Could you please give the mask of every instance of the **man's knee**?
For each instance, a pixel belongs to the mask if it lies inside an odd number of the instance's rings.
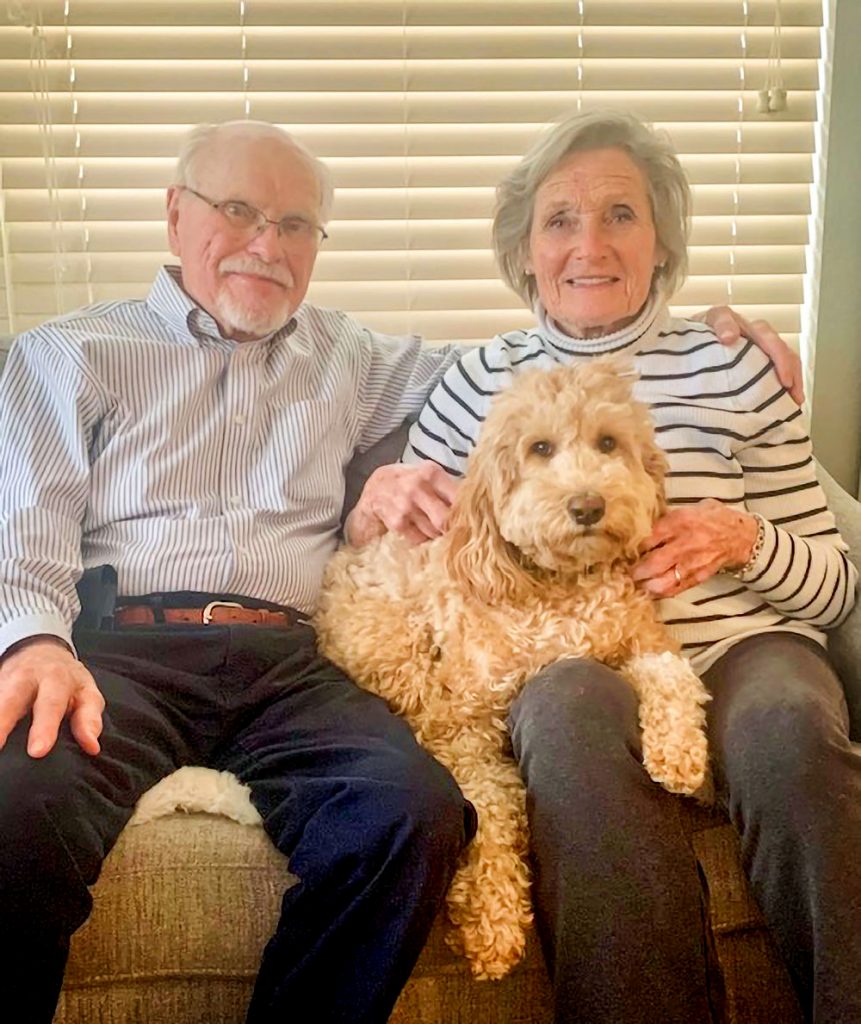
[[[59,745],[43,758],[34,758],[26,753],[26,729],[20,725],[13,733],[4,749],[0,753],[0,835],[7,837],[16,834],[21,811],[26,807],[50,804],[61,813],[74,789],[75,771],[66,752]]]
[[[29,757],[21,744],[13,743],[0,753],[0,858],[0,918],[4,926],[49,936],[55,932],[69,936],[86,918],[92,905],[87,886],[94,879],[99,867],[96,859],[83,857],[83,836],[87,826],[75,804],[76,777],[63,753],[58,750],[38,760]]]
[[[429,755],[391,794],[388,810],[391,822],[406,822],[416,841],[429,845],[456,857],[475,833],[476,819],[474,808],[464,797],[450,772]]]
[[[475,813],[448,771],[418,746],[414,756],[405,758],[396,766],[387,766],[385,771],[357,773],[337,781],[327,778],[303,780],[297,795],[301,807],[298,818],[291,813],[282,816],[280,807],[267,819],[267,828],[276,846],[289,856],[298,873],[328,872],[332,864],[342,858],[380,864],[402,857],[420,860],[434,857],[452,865],[475,831]]]

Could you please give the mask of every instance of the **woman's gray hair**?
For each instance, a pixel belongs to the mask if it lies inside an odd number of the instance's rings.
[[[305,146],[289,133],[267,122],[251,120],[238,120],[216,124],[200,124],[190,131],[181,143],[173,185],[193,188],[197,187],[202,164],[220,142],[230,140],[269,138],[292,148],[313,174],[317,181],[320,200],[320,219],[323,224],[327,223],[333,206],[334,188],[330,169]]]
[[[666,261],[653,274],[652,289],[668,298],[681,286],[687,274],[687,245],[691,204],[690,187],[669,138],[630,113],[609,111],[570,114],[553,124],[529,149],[516,167],[497,186],[492,241],[503,280],[533,309],[538,298],[535,277],[526,272],[535,196],[540,185],[556,167],[574,152],[610,147],[623,149],[642,170],[646,180],[658,244],[666,251]]]

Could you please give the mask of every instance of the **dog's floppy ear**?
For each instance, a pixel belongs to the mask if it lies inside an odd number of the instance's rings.
[[[466,477],[458,492],[449,521],[445,559],[448,574],[457,585],[483,603],[491,605],[501,602],[518,603],[534,590],[535,582],[521,566],[512,547],[500,533],[495,512],[495,501],[504,500],[515,479],[510,453],[503,444],[495,445],[486,440],[479,444],[470,457]]]

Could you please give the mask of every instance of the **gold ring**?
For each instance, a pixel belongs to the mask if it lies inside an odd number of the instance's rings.
[[[679,567],[677,563],[673,568],[676,584],[680,586],[682,583],[682,576]]]

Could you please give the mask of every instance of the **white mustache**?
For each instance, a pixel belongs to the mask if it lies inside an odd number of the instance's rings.
[[[262,278],[271,280],[287,288],[293,287],[295,282],[288,268],[266,263],[253,257],[245,256],[226,257],[218,266],[219,272],[224,273],[234,272],[251,274]]]

